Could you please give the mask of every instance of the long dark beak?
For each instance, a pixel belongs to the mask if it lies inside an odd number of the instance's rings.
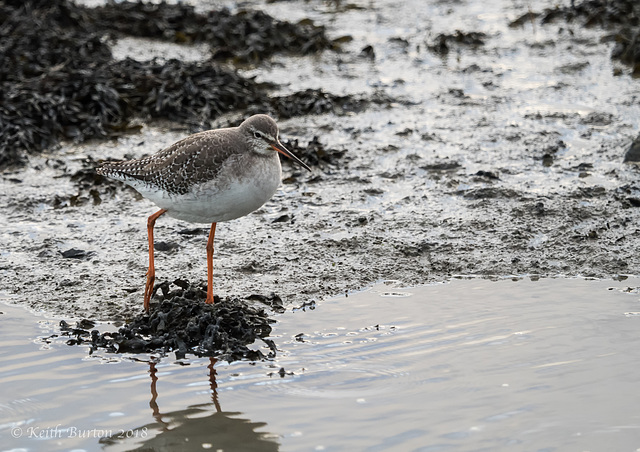
[[[271,147],[280,153],[291,159],[304,168],[309,171],[312,169],[309,167],[302,161],[288,150],[276,139],[276,142],[269,143]]]

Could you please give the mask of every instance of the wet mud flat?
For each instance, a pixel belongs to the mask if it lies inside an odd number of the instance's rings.
[[[97,9],[68,2],[33,2],[28,16],[20,1],[3,3],[4,32],[29,36],[31,48],[18,49],[21,41],[6,35],[3,71],[0,233],[2,293],[13,301],[75,319],[130,320],[141,313],[146,259],[146,218],[155,207],[126,187],[95,175],[94,168],[101,160],[139,157],[156,151],[199,129],[236,124],[249,114],[266,111],[279,120],[283,141],[315,170],[307,175],[284,163],[284,185],[272,201],[248,217],[220,225],[214,260],[214,291],[223,299],[277,293],[286,309],[358,289],[387,278],[415,285],[467,274],[495,278],[509,275],[614,277],[638,272],[640,186],[637,167],[622,161],[639,132],[638,82],[632,50],[637,24],[637,6],[621,2],[620,15],[597,14],[598,2],[578,2],[577,8],[543,1],[535,12],[511,2],[411,3],[398,7],[383,1],[375,5],[291,2],[250,3],[218,13],[187,5],[108,4]],[[165,219],[155,226],[158,280],[204,281],[206,228]],[[196,44],[210,47],[206,58],[194,62],[161,58],[133,59],[114,51],[125,37],[143,49],[158,41],[186,52]],[[226,45],[213,32],[216,24],[230,24]],[[33,31],[33,21],[48,24],[41,37]],[[236,46],[246,43],[269,43],[266,48]]]

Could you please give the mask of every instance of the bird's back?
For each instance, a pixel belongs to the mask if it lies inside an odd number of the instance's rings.
[[[97,173],[126,183],[137,189],[147,187],[153,190],[161,190],[170,194],[182,195],[190,191],[191,187],[195,184],[203,183],[216,178],[225,161],[231,156],[243,151],[237,143],[237,128],[229,128],[201,132],[185,138],[150,156],[128,161],[107,163],[97,169]]]

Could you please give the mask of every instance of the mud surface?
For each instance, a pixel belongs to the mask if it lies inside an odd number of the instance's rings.
[[[364,287],[387,278],[413,284],[444,280],[455,275],[482,275],[487,277],[580,275],[607,278],[638,273],[640,184],[637,166],[622,162],[640,131],[640,97],[633,59],[621,58],[619,35],[637,37],[637,8],[618,14],[619,22],[599,13],[595,22],[582,14],[565,15],[595,2],[579,2],[574,11],[567,0],[551,21],[556,2],[542,2],[531,12],[526,2],[403,2],[315,2],[247,2],[243,8],[262,12],[247,13],[231,8],[228,18],[284,18],[303,27],[310,18],[317,28],[301,30],[300,46],[266,49],[264,57],[233,68],[234,57],[189,61],[165,60],[153,49],[181,41],[180,27],[134,32],[151,40],[131,40],[149,59],[129,59],[122,47],[122,26],[109,32],[110,39],[86,38],[98,71],[84,65],[86,77],[70,78],[49,66],[13,80],[3,73],[2,156],[4,167],[0,184],[0,270],[5,298],[67,317],[128,320],[141,312],[147,259],[145,220],[156,208],[126,187],[99,177],[92,171],[100,160],[138,157],[159,150],[198,128],[235,124],[246,115],[264,110],[278,118],[282,138],[315,170],[309,175],[285,163],[283,188],[255,214],[217,227],[213,285],[219,297],[244,300],[252,294],[278,294],[286,309]],[[159,281],[182,279],[201,283],[206,277],[205,247],[208,227],[163,218],[156,226],[156,272]],[[21,95],[23,103],[41,99],[32,112],[9,106]],[[69,110],[82,121],[63,123],[58,109]],[[208,16],[204,2],[186,13]],[[210,37],[197,35],[184,42],[209,42]],[[76,64],[61,58],[53,67]],[[179,51],[189,53],[190,44],[180,44]],[[34,99],[30,85],[43,93]]]

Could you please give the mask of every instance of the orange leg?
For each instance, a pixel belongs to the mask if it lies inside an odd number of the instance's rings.
[[[214,302],[213,289],[212,285],[213,281],[213,255],[214,247],[213,245],[216,227],[216,222],[212,223],[212,224],[206,248],[207,254],[207,264],[208,276],[207,293],[206,304],[213,304]]]
[[[144,296],[144,307],[145,311],[149,311],[151,297],[153,292],[155,277],[154,254],[154,240],[153,231],[156,219],[168,211],[165,209],[161,209],[161,210],[151,215],[148,219],[147,225],[149,246],[149,268],[147,274],[147,278]]]

